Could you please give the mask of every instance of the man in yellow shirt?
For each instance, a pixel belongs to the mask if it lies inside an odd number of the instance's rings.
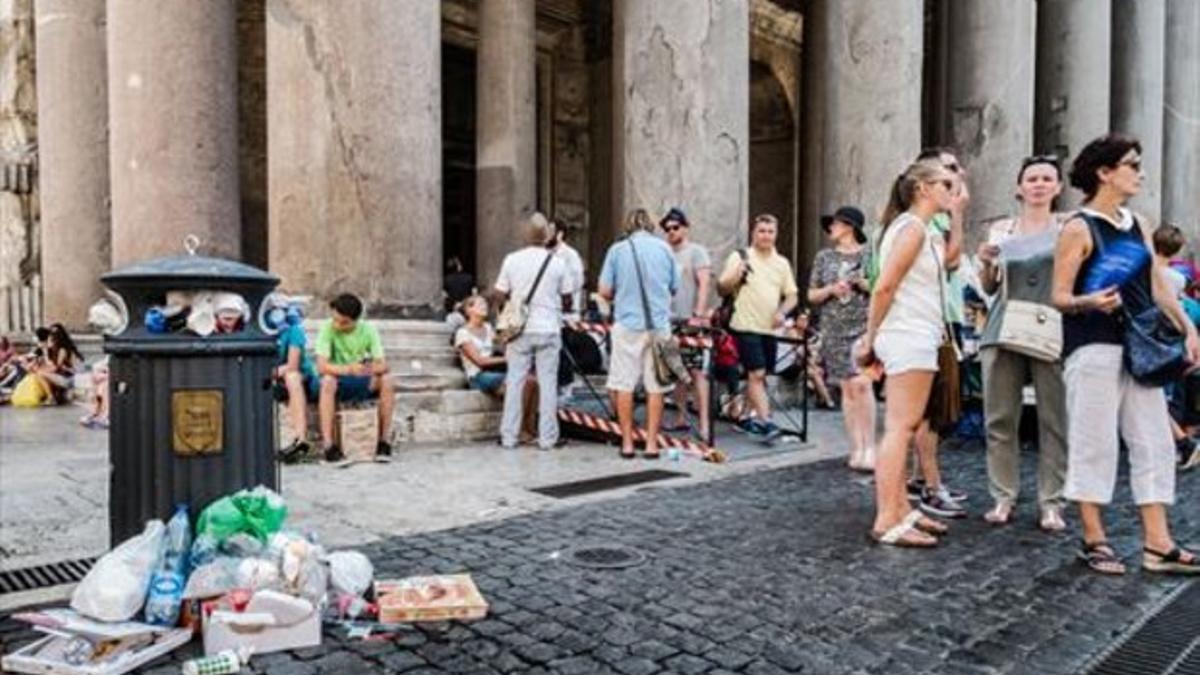
[[[738,425],[744,430],[761,437],[770,443],[781,435],[778,426],[771,420],[769,402],[766,391],[766,376],[774,370],[777,345],[775,334],[798,301],[798,289],[790,262],[776,252],[778,221],[773,215],[765,214],[755,217],[751,227],[751,247],[745,252],[745,260],[739,251],[732,252],[726,260],[718,282],[718,290],[723,296],[735,295],[733,315],[730,324],[737,346],[741,363],[747,374],[747,398],[757,417]]]

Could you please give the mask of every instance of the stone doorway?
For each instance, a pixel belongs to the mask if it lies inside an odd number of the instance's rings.
[[[444,42],[442,48],[443,195],[443,240],[442,263],[456,256],[467,273],[475,277],[476,271],[476,54],[474,50]]]
[[[753,59],[750,63],[750,217],[762,213],[773,213],[780,221],[777,249],[784,256],[796,264],[798,238],[796,218],[797,166],[796,117],[783,85],[770,65]]]

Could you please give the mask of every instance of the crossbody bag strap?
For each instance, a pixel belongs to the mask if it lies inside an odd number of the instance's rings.
[[[544,261],[524,301],[524,305],[528,306],[530,303],[538,287],[549,264],[554,256],[554,252],[550,251]]]
[[[654,330],[653,322],[652,320],[641,267],[639,258],[631,236],[628,241],[634,262],[635,269],[638,279],[639,292],[646,325],[646,330],[650,331]]]

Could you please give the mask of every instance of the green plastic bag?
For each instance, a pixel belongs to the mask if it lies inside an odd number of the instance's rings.
[[[273,534],[280,530],[287,515],[286,504],[281,496],[264,486],[259,486],[251,490],[242,490],[230,496],[222,497],[205,508],[198,519],[196,532],[197,536],[207,534],[220,543],[237,533],[247,533],[264,542]]]

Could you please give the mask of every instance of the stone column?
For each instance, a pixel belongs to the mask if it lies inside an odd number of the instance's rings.
[[[871,222],[879,220],[894,179],[918,154],[921,144],[921,110],[924,4],[919,0],[890,0],[884,3],[867,0],[815,0],[805,18],[805,60],[813,59],[804,72],[806,111],[804,125],[806,161],[804,185],[808,195],[801,225],[802,249],[814,250],[822,236],[817,217],[842,205],[860,206]]]
[[[326,300],[343,291],[359,294],[375,317],[431,316],[442,307],[442,192],[440,4],[437,0],[361,0],[344,4],[318,0],[269,0],[267,8],[267,59],[269,224],[268,241],[270,269],[282,277],[283,290],[317,296],[312,309],[323,312]]]
[[[1112,21],[1110,0],[1056,0],[1037,3],[1037,53],[1035,115],[1035,149],[1039,152],[1052,152],[1070,162],[1089,141],[1109,131],[1110,123],[1110,53]],[[1065,189],[1061,201],[1066,205],[1077,204],[1081,196],[1077,190]]]
[[[523,216],[535,210],[537,181],[536,166],[537,137],[536,122],[536,3],[525,0],[481,0],[478,11],[477,92],[477,162],[476,277],[480,288],[491,288],[506,253],[523,244],[523,236],[519,224]]]
[[[106,59],[105,48],[105,0],[38,0],[36,6],[38,121],[40,130],[39,165],[41,188],[41,249],[46,268],[52,272],[44,277],[43,300],[46,316],[74,330],[86,330],[88,306],[103,295],[98,277],[110,268],[109,174]]]
[[[1113,0],[1113,10],[1111,106],[1111,130],[1137,136],[1143,145],[1142,162],[1146,176],[1141,192],[1130,205],[1156,223],[1160,219],[1161,203],[1165,70],[1166,0]]]
[[[1184,228],[1194,247],[1200,234],[1200,3],[1193,0],[1168,0],[1166,10],[1166,55],[1162,219]]]
[[[1034,76],[1036,11],[1034,0],[1008,0],[999,3],[988,0],[956,0],[948,3],[948,63],[947,104],[948,145],[953,147],[969,173],[971,200],[968,210],[968,252],[986,232],[978,224],[1015,213],[1015,174],[1021,162],[1033,149]]]
[[[620,222],[631,208],[646,207],[657,219],[673,204],[684,208],[693,224],[693,238],[708,247],[717,266],[732,248],[746,241],[747,228],[749,153],[749,13],[747,0],[728,0],[699,7],[690,0],[616,0],[614,7],[614,157],[614,220]]]
[[[240,233],[237,131],[237,49],[235,0],[108,0],[107,7],[111,190],[112,194],[112,256],[114,267],[147,258],[184,253],[183,238],[192,233],[201,239],[201,253],[239,259]]]

